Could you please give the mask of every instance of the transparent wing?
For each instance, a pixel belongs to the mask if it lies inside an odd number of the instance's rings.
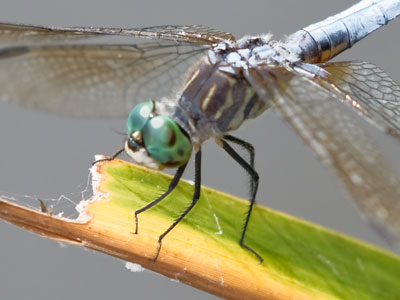
[[[345,105],[336,100],[337,95],[322,86],[317,78],[312,79],[281,69],[272,70],[261,66],[259,69],[250,71],[251,80],[259,94],[267,101],[272,98],[272,104],[275,109],[291,126],[311,148],[318,158],[334,172],[343,184],[360,210],[377,229],[392,242],[400,243],[400,178],[385,160],[377,145],[373,142],[364,129],[365,123],[351,110]]]
[[[90,27],[51,27],[4,23],[0,23],[0,46],[9,45],[25,45],[33,43],[50,43],[71,40],[71,39],[84,38],[105,35],[110,35],[138,37],[154,39],[187,42],[198,44],[212,44],[224,40],[234,40],[233,34],[220,31],[207,27],[199,25],[177,26],[159,26],[139,28],[112,28]]]
[[[159,100],[166,95],[176,100],[176,93],[183,83],[186,72],[199,57],[203,56],[208,47],[174,42],[161,41],[156,43],[145,43],[131,46],[125,45],[59,45],[20,47],[7,48],[0,51],[0,99],[23,105],[28,107],[76,117],[117,117],[126,116],[136,103],[150,99]]]
[[[96,35],[96,33],[53,29],[49,27],[34,26],[21,24],[0,23],[0,47],[8,46],[25,45],[36,43],[42,43],[59,42],[83,38],[91,37]]]
[[[367,62],[336,62],[334,63],[326,63],[319,66],[328,72],[325,76],[329,83],[333,84],[346,95],[343,99],[350,102],[354,108],[361,112],[364,116],[386,132],[391,134],[400,139],[400,86],[393,81],[386,73],[376,66]]]

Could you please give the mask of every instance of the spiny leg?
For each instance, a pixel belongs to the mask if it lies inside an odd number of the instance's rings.
[[[222,137],[224,138],[223,139],[231,142],[238,145],[248,151],[250,155],[249,163],[252,168],[254,169],[255,157],[255,150],[253,145],[241,139],[231,135],[226,135]],[[250,192],[252,195],[254,188],[254,182],[250,176],[250,186],[251,190]]]
[[[195,176],[194,191],[192,199],[192,201],[188,207],[185,210],[174,222],[164,233],[159,236],[158,242],[158,246],[157,251],[154,257],[153,256],[153,261],[156,261],[160,252],[163,238],[186,216],[195,205],[197,202],[200,196],[201,184],[201,149],[199,149],[197,153],[195,155]]]
[[[92,166],[98,163],[98,162],[107,161],[111,161],[113,160],[125,151],[124,147],[123,147],[120,149],[110,157],[102,159],[97,160],[93,162],[92,161]]]
[[[220,141],[222,147],[239,165],[243,167],[250,176],[252,180],[251,191],[250,203],[248,211],[246,217],[239,242],[240,246],[246,249],[255,255],[261,264],[263,262],[263,258],[254,250],[248,246],[244,244],[244,239],[245,235],[248,225],[251,213],[254,205],[258,187],[259,177],[258,173],[255,171],[254,166],[246,162],[223,138]],[[242,146],[248,144],[248,143],[236,138],[235,139],[236,143]],[[254,156],[250,163],[254,162]],[[253,157],[254,155],[254,147],[253,149]]]
[[[135,211],[135,225],[136,223],[135,234],[139,233],[138,232],[138,214],[139,214],[149,209],[158,203],[163,199],[170,194],[177,185],[182,176],[187,165],[187,163],[183,164],[185,165],[180,166],[174,176],[169,185],[168,190],[159,197],[149,203],[143,207]]]

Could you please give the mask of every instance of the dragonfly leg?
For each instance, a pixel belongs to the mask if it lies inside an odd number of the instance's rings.
[[[254,169],[255,157],[255,150],[253,145],[243,140],[231,135],[225,135],[223,138],[223,139],[231,142],[238,145],[248,151],[250,155],[249,163],[252,168]],[[254,182],[252,178],[250,176],[250,193],[253,194],[254,186]]]
[[[183,164],[185,165],[180,166],[172,179],[170,183],[167,191],[165,192],[159,197],[155,199],[143,207],[135,211],[135,225],[136,223],[135,232],[133,233],[137,234],[138,232],[138,215],[143,212],[149,209],[158,203],[163,199],[170,194],[177,185],[182,176],[187,165],[187,163]]]
[[[248,246],[244,244],[244,240],[250,217],[255,202],[258,186],[259,181],[259,177],[258,173],[254,170],[254,147],[250,144],[237,138],[230,136],[226,139],[243,147],[248,150],[251,154],[250,160],[250,164],[243,159],[225,140],[225,137],[219,141],[221,146],[238,164],[244,168],[251,178],[251,192],[250,203],[248,211],[246,217],[239,242],[240,246],[244,248],[254,254],[261,263],[263,262],[263,258],[254,250]]]
[[[158,257],[162,245],[162,241],[165,236],[186,216],[195,205],[197,202],[200,196],[201,184],[201,150],[199,150],[195,155],[195,176],[194,191],[192,199],[192,202],[164,233],[159,236],[158,242],[158,246],[157,251],[155,255],[152,260],[155,261]]]
[[[113,160],[125,151],[124,147],[123,147],[120,149],[110,157],[102,159],[97,160],[93,162],[92,161],[92,166],[98,163],[98,162],[107,161],[111,161]]]

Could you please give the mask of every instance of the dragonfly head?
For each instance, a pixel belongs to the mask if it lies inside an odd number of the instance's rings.
[[[129,115],[127,122],[127,132],[128,136],[125,143],[125,152],[137,163],[152,169],[161,169],[171,167],[177,167],[186,163],[190,159],[192,148],[192,144],[189,138],[181,128],[171,118],[157,114],[155,102],[151,101],[146,101],[135,106]]]

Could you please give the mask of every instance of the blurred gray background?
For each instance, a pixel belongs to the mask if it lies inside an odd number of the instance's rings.
[[[257,34],[271,32],[278,38],[344,9],[357,1],[291,1],[287,0],[273,1],[214,1],[210,0],[192,1],[171,0],[167,1],[138,1],[70,0],[66,1],[48,0],[0,0],[0,21],[61,26],[94,26],[133,27],[172,24],[201,24],[232,32],[238,37],[248,34]],[[100,299],[215,299],[215,297],[148,271],[133,274],[124,267],[124,262],[103,255],[71,246],[62,247],[55,242],[38,237],[0,221],[0,283],[1,299],[55,299]],[[95,153],[112,154],[121,144],[122,137],[113,131],[124,131],[125,120],[104,121],[82,120],[72,120],[53,115],[30,111],[0,102],[0,196],[9,193],[24,194],[42,198],[56,198],[60,195],[80,191],[85,187],[89,168]],[[373,230],[364,223],[331,174],[319,164],[310,151],[292,131],[270,111],[256,120],[249,122],[235,134],[248,140],[256,146],[256,166],[261,176],[259,202],[279,210],[323,225],[384,247],[389,247]],[[400,82],[399,40],[400,20],[391,23],[340,56],[338,60],[367,60],[376,64],[391,75],[395,81]],[[216,146],[209,142],[204,145],[203,184],[243,197],[247,197],[248,185],[244,171]],[[372,134],[377,138],[395,165],[400,165],[397,143],[372,130]],[[192,179],[193,167],[185,173],[185,178]]]

